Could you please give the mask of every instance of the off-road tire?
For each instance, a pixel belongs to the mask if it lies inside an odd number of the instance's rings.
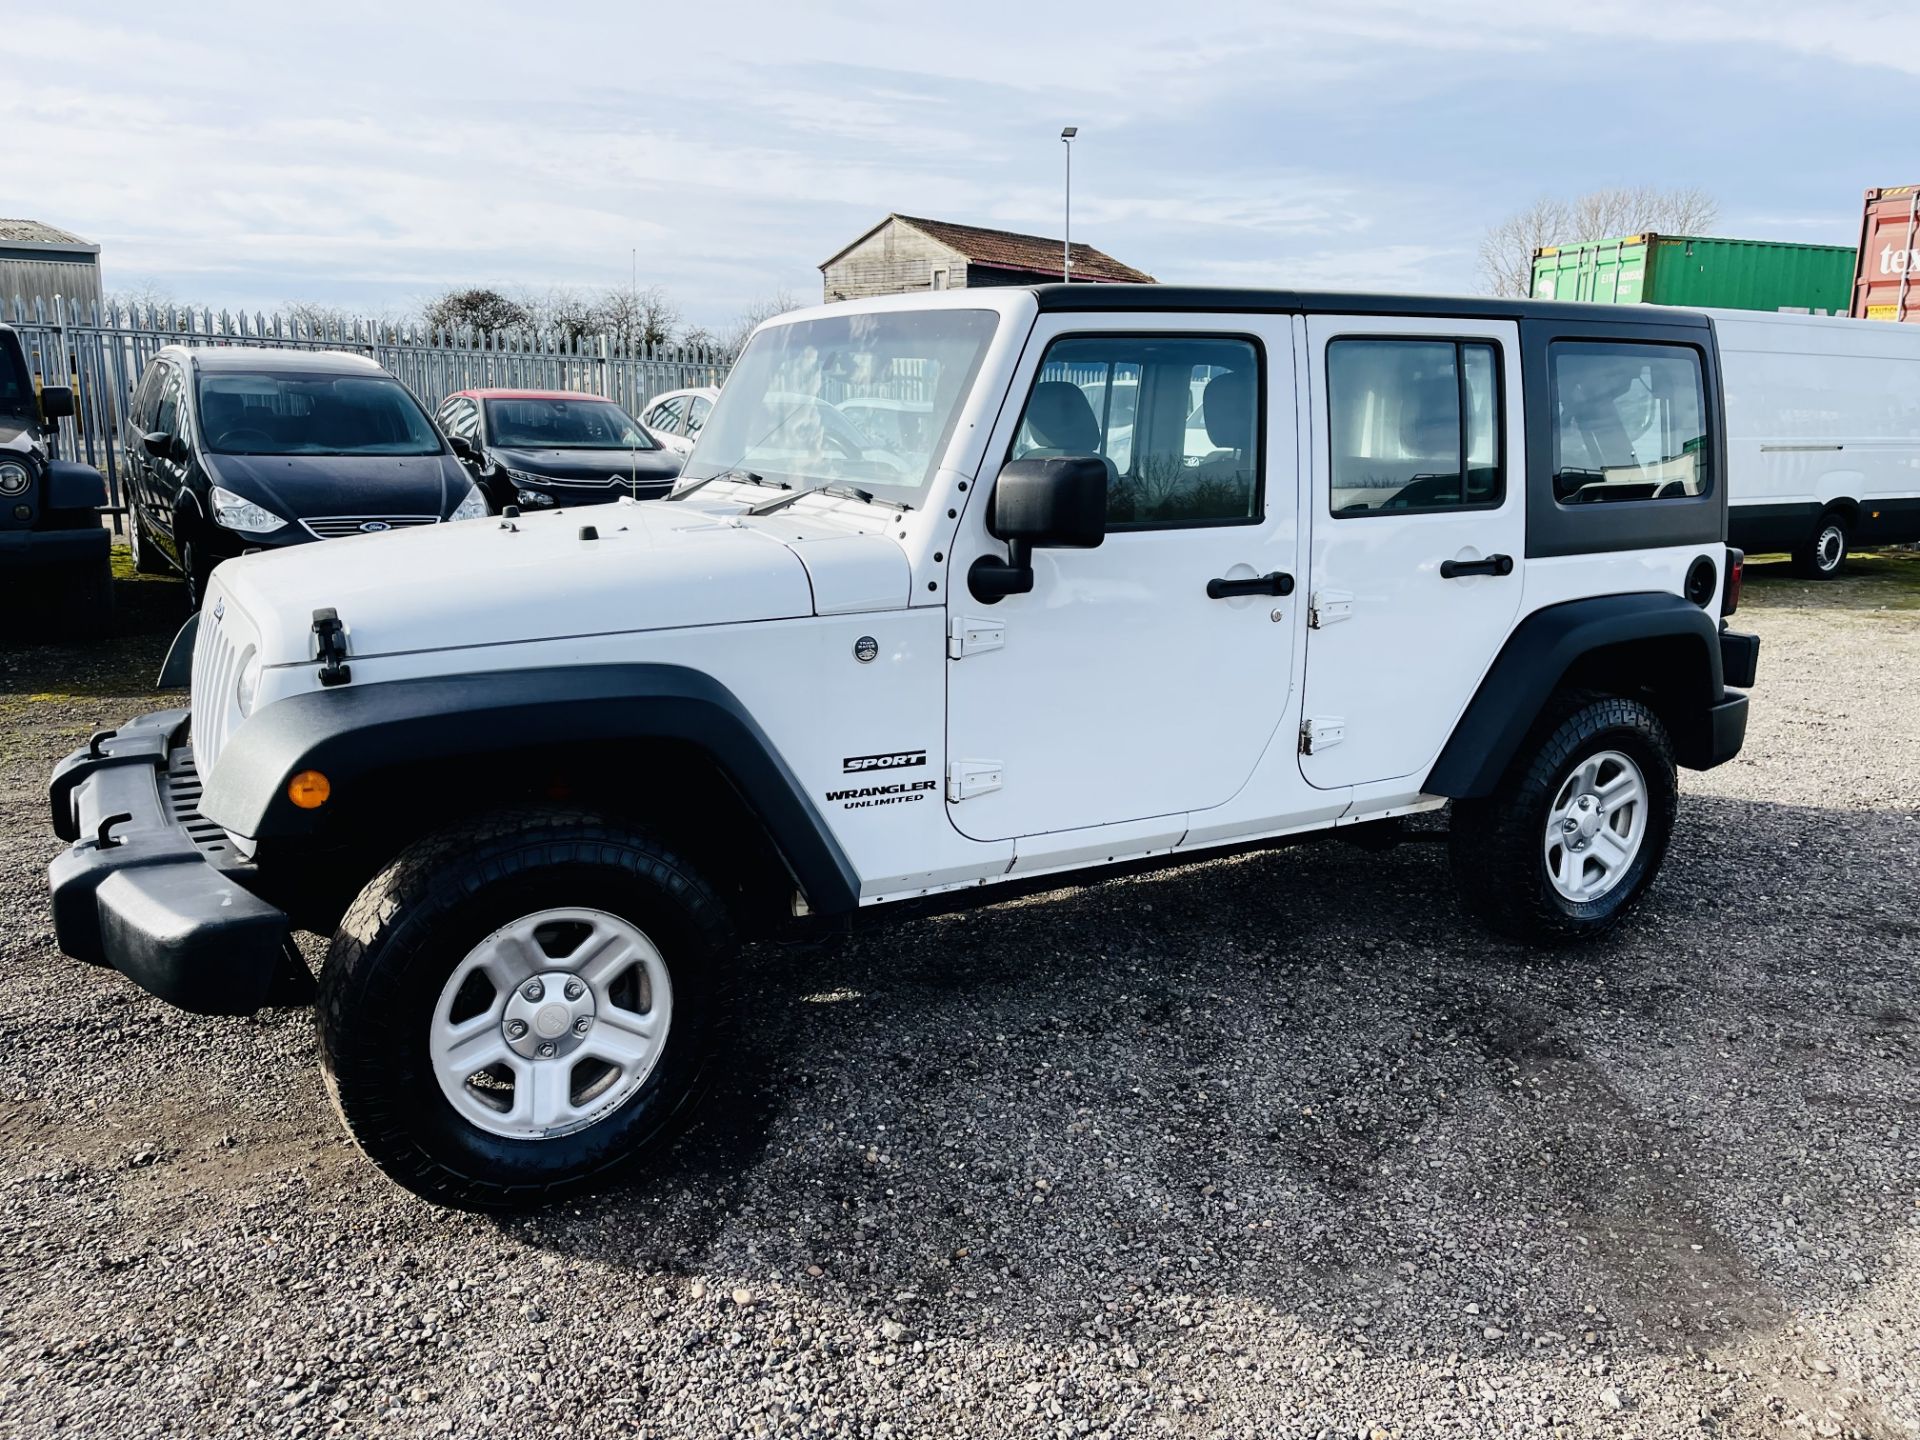
[[[321,972],[317,1005],[324,1077],[332,1099],[354,1141],[390,1178],[429,1201],[469,1209],[525,1209],[595,1185],[660,1153],[691,1119],[730,1037],[736,987],[734,938],[730,919],[710,886],[669,847],[645,831],[601,816],[553,809],[517,809],[460,824],[412,844],[370,881],[340,921]],[[566,905],[598,907],[638,925],[661,951],[672,979],[674,1016],[663,1051],[642,1086],[614,1112],[581,1130],[542,1139],[512,1139],[489,1133],[459,1115],[440,1089],[429,1060],[429,1029],[440,990],[471,948],[512,918]]]
[[[1844,572],[1850,552],[1851,536],[1846,514],[1839,510],[1830,510],[1823,515],[1809,538],[1793,551],[1793,560],[1796,573],[1810,579],[1834,579]]]
[[[65,566],[51,575],[50,598],[52,603],[51,628],[62,637],[71,640],[99,639],[112,631],[114,614],[114,585],[110,566],[104,558]]]
[[[1453,802],[1449,843],[1452,877],[1466,905],[1495,931],[1524,942],[1551,945],[1592,938],[1612,929],[1640,898],[1660,868],[1671,836],[1677,808],[1677,781],[1670,737],[1656,714],[1640,700],[1589,692],[1565,693],[1540,721],[1492,796]],[[1550,808],[1568,776],[1588,756],[1607,750],[1622,752],[1638,764],[1648,791],[1647,830],[1625,876],[1609,891],[1591,902],[1575,903],[1559,893],[1550,879],[1543,845]]]

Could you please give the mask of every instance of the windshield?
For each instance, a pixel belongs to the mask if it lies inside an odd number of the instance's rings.
[[[223,372],[201,375],[197,385],[202,430],[207,447],[216,453],[266,455],[348,455],[393,456],[437,454],[442,444],[426,414],[399,381],[381,375],[316,375]]]
[[[489,442],[501,447],[614,450],[657,448],[655,443],[618,405],[606,400],[584,397],[577,399],[520,398],[487,400],[485,404]]]
[[[845,481],[866,490],[878,486],[916,490],[929,483],[998,321],[994,311],[928,310],[845,315],[772,327],[757,334],[736,364],[700,436],[685,478],[693,481],[740,468],[792,486]],[[895,412],[876,424],[876,403]]]
[[[32,420],[35,415],[34,393],[31,378],[10,340],[0,336],[0,414],[16,419]]]

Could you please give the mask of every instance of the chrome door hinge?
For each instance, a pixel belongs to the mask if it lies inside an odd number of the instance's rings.
[[[954,615],[950,617],[948,656],[955,659],[1003,648],[1005,643],[1005,627],[1002,621]]]
[[[1351,618],[1353,613],[1354,597],[1351,592],[1333,590],[1315,591],[1310,598],[1308,621],[1310,628],[1319,629]]]
[[[956,760],[949,762],[947,770],[946,796],[951,803],[1002,789],[1004,774],[1003,762],[996,760]]]
[[[1344,740],[1346,727],[1344,717],[1310,717],[1303,719],[1300,732],[1299,749],[1301,754],[1310,755],[1318,753],[1337,745]]]

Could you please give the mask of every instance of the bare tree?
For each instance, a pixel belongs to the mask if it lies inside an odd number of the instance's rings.
[[[679,337],[679,343],[686,348],[699,351],[710,351],[716,349],[720,343],[718,337],[710,330],[703,326],[693,325],[684,330]]]
[[[170,289],[151,277],[145,277],[125,286],[114,289],[104,296],[104,305],[109,308],[133,310],[144,314],[148,309],[165,310],[177,304]]]
[[[1646,232],[1695,235],[1712,226],[1720,211],[1717,201],[1700,187],[1665,189],[1646,185],[1599,189],[1569,201],[1546,196],[1490,227],[1480,241],[1479,258],[1482,279],[1488,294],[1517,297],[1531,294],[1533,257],[1539,248]]]
[[[447,291],[423,307],[422,319],[432,328],[470,328],[484,332],[525,329],[533,318],[526,307],[491,288]]]
[[[754,329],[767,320],[800,307],[801,302],[788,290],[782,289],[773,294],[754,301],[741,311],[720,338],[720,346],[729,357],[736,357],[743,350]]]
[[[595,312],[599,333],[606,335],[623,347],[639,346],[654,347],[670,343],[680,319],[680,312],[662,287],[657,285],[641,288],[620,287],[606,290],[596,303]]]

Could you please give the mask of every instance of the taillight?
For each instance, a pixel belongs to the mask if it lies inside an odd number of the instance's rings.
[[[1737,610],[1740,601],[1743,579],[1744,551],[1728,547],[1727,564],[1722,600],[1721,617],[1729,616]]]

